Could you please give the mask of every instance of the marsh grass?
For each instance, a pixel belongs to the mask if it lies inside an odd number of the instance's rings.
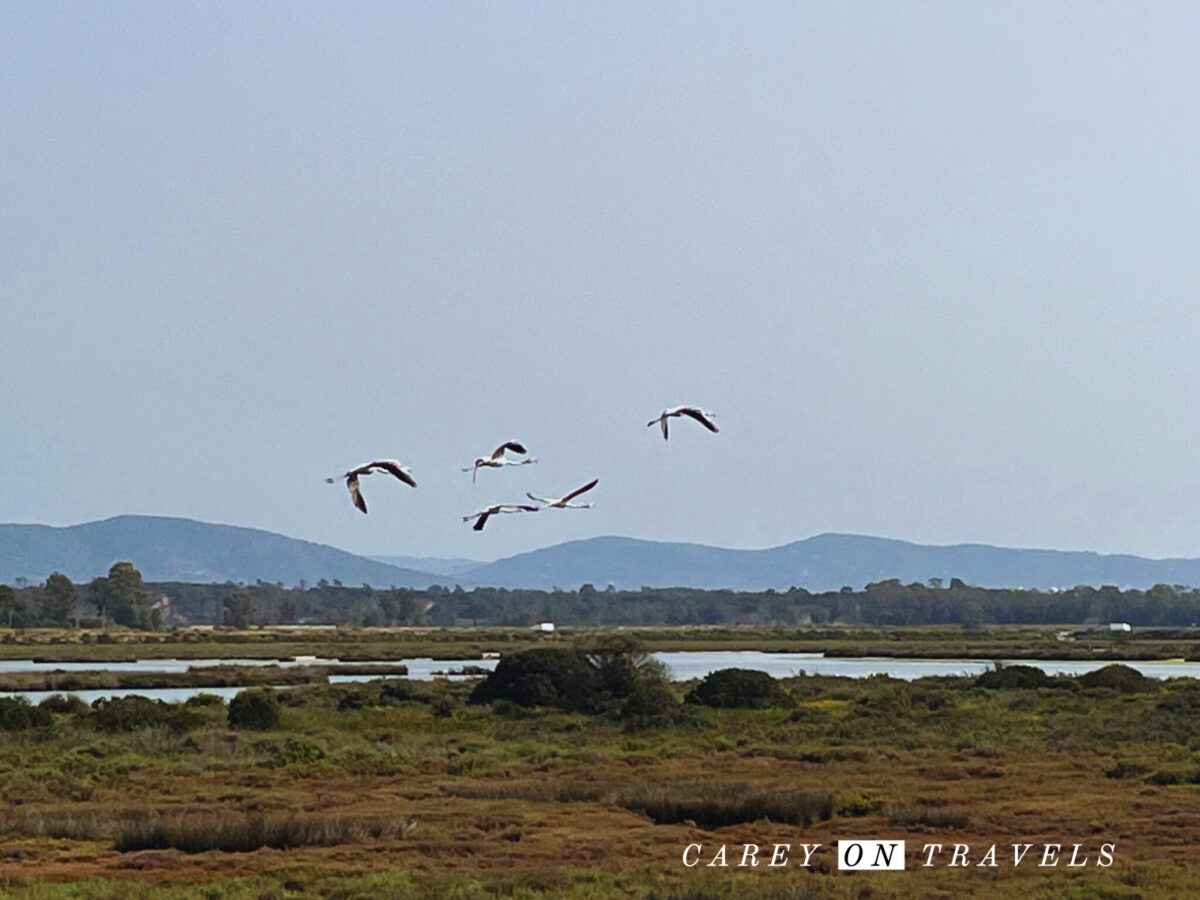
[[[701,784],[640,784],[627,787],[613,794],[612,802],[620,807],[646,815],[657,824],[674,824],[690,821],[701,827],[717,827],[766,820],[779,823],[802,825],[831,818],[834,810],[834,795],[788,790],[761,790],[739,783]]]
[[[215,815],[196,816],[162,816],[128,822],[117,830],[113,838],[114,848],[120,852],[172,849],[191,854],[216,850],[226,852],[249,852],[266,847],[283,850],[312,846],[325,846],[409,836],[415,830],[416,822],[410,819],[369,820],[346,816],[333,817],[308,815],[231,817]]]
[[[151,816],[90,810],[81,812],[31,811],[11,816],[4,826],[5,833],[27,837],[46,837],[79,841],[111,842],[118,852],[173,849],[186,853],[199,853],[215,850],[227,852],[249,852],[265,847],[287,849],[409,837],[416,831],[417,821],[411,818],[367,819],[359,817],[304,815],[282,816],[203,814],[172,814]]]

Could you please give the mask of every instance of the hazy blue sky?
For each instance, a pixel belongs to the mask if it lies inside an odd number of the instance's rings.
[[[758,548],[832,530],[917,539],[1200,556],[1200,8],[1196,3],[916,4],[2,4],[0,23],[0,520],[67,524],[133,511],[257,526],[364,552],[495,557],[561,540],[607,533]],[[489,502],[564,491],[599,475],[595,509],[502,518],[475,535],[459,518]],[[362,517],[324,476],[382,454],[411,464],[418,491],[376,475],[363,483],[372,514]],[[510,436],[528,443],[540,465],[482,473],[476,487],[457,469]],[[681,424],[668,445],[644,423],[665,406],[690,401],[718,412],[720,436]]]

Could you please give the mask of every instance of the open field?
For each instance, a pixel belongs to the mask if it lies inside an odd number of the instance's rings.
[[[563,628],[552,634],[541,634],[526,628],[463,627],[341,628],[268,627],[242,630],[198,628],[151,632],[127,630],[0,629],[0,659],[38,659],[50,661],[113,661],[168,658],[283,659],[308,655],[340,658],[344,660],[425,658],[476,659],[486,652],[510,653],[536,646],[568,642],[616,632],[635,636],[650,650],[754,650],[788,652],[823,652],[829,655],[991,659],[1200,659],[1200,628],[1144,628],[1128,634],[1112,634],[1101,628],[1074,626],[920,626],[885,628],[848,626],[800,628],[737,626],[689,626],[685,627]]]
[[[279,723],[264,730],[231,730],[223,703],[193,703],[159,722],[112,719],[91,710],[56,711],[39,723],[0,732],[0,887],[7,898],[96,897],[663,897],[1179,897],[1200,895],[1200,872],[1193,864],[1200,822],[1200,684],[1186,680],[1094,688],[1066,678],[1037,689],[985,689],[967,677],[902,681],[811,676],[787,679],[783,701],[764,710],[681,707],[689,713],[670,726],[635,730],[609,716],[466,703],[471,685],[384,680],[366,685],[302,685],[283,691]],[[809,869],[683,868],[680,859],[685,845],[821,843]],[[909,840],[910,871],[869,875],[837,872],[830,844],[849,837],[894,837]],[[974,863],[992,843],[1000,844],[997,868],[912,868],[923,843],[970,844]],[[1065,844],[1064,861],[1054,868],[1011,864],[1013,842]],[[1072,843],[1081,843],[1090,865],[1065,867]],[[1116,843],[1112,867],[1094,867],[1102,843]]]

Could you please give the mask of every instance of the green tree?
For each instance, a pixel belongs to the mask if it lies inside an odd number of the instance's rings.
[[[74,584],[68,577],[58,572],[53,572],[39,593],[39,616],[44,623],[65,627],[71,624],[75,615],[76,591]]]
[[[237,591],[226,597],[223,602],[223,624],[234,628],[243,629],[249,627],[252,621],[253,605],[253,599],[246,591]]]
[[[0,584],[0,626],[14,627],[19,611],[19,606],[14,589],[7,584]]]
[[[111,567],[107,576],[93,579],[89,584],[87,593],[89,602],[93,603],[101,617],[120,625],[135,628],[151,628],[155,623],[151,613],[148,593],[145,589],[141,574],[131,562],[121,560]]]

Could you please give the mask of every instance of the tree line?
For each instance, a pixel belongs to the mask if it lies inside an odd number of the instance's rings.
[[[548,620],[563,625],[712,625],[735,624],[790,626],[841,624],[878,626],[1020,624],[1083,624],[1119,621],[1142,626],[1185,627],[1200,623],[1200,588],[1160,584],[1148,589],[1081,586],[1060,590],[980,588],[956,579],[904,584],[896,579],[873,582],[864,588],[816,593],[797,587],[759,592],[681,588],[599,589],[587,583],[577,590],[539,590],[432,586],[426,589],[357,587],[323,581],[289,587],[262,581],[251,584],[146,583],[131,561],[116,562],[105,575],[78,586],[62,573],[54,573],[41,585],[0,586],[0,627],[93,627],[111,625],[145,629],[197,624],[223,625],[235,628],[290,624],[317,624],[354,626],[457,625],[525,626]]]

